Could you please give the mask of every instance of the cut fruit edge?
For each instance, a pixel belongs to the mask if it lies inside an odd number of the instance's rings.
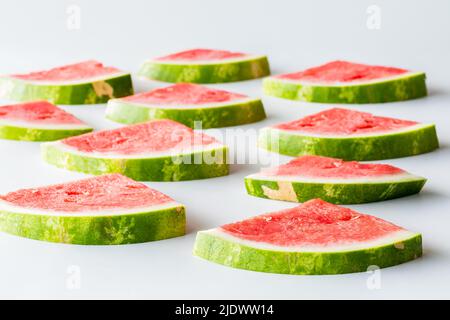
[[[215,103],[209,103],[193,105],[182,104],[176,105],[164,105],[148,104],[140,102],[135,102],[127,101],[123,99],[112,99],[108,101],[108,107],[112,107],[126,105],[152,109],[158,109],[177,110],[184,111],[182,110],[205,109],[227,107],[231,107],[238,106],[242,104],[246,104],[254,102],[260,102],[261,100],[256,98],[252,98],[248,97],[250,98],[236,99],[225,102]]]
[[[367,178],[367,177],[344,179],[345,178],[327,178],[319,177],[321,178],[308,177],[296,175],[286,175],[272,176],[266,175],[259,173],[252,174],[245,177],[245,179],[253,180],[270,181],[275,181],[273,182],[281,181],[307,183],[339,184],[368,184],[385,183],[398,182],[421,181],[427,181],[424,177],[419,176],[406,172],[399,174],[378,176]]]
[[[184,207],[183,205],[174,201],[168,202],[166,203],[148,206],[142,206],[133,208],[121,209],[116,209],[92,211],[62,212],[47,209],[29,208],[14,205],[5,201],[0,199],[0,212],[23,214],[36,215],[51,216],[55,216],[67,218],[78,217],[89,217],[100,216],[98,217],[111,216],[130,215],[137,214],[146,213],[163,210]]]
[[[191,148],[184,148],[176,150],[161,151],[135,154],[114,154],[110,153],[90,152],[86,152],[80,151],[70,146],[66,145],[60,141],[56,141],[52,142],[47,142],[40,144],[44,148],[49,147],[53,147],[63,152],[68,153],[74,154],[83,157],[103,159],[150,159],[154,158],[156,159],[164,157],[177,157],[185,155],[188,155],[199,152],[208,152],[217,150],[228,149],[225,145],[218,143],[213,143],[205,146],[201,145],[192,146]]]
[[[273,127],[266,127],[261,129],[261,131],[271,131],[272,134],[288,134],[286,135],[305,137],[303,136],[330,139],[343,139],[366,138],[374,138],[384,136],[394,135],[404,133],[415,132],[423,129],[435,127],[435,124],[431,124],[418,123],[418,124],[394,130],[386,131],[379,131],[368,133],[363,133],[347,135],[339,134],[320,134],[303,131],[281,129]]]
[[[264,79],[264,81],[271,82],[279,82],[289,84],[295,84],[303,86],[314,87],[321,87],[325,88],[330,87],[356,87],[375,84],[389,82],[394,82],[398,80],[402,80],[406,78],[411,78],[421,76],[425,76],[425,72],[409,72],[395,76],[380,78],[366,81],[332,82],[321,82],[307,81],[295,80],[291,79],[279,78],[276,76],[271,76]]]
[[[216,65],[238,63],[245,62],[249,62],[263,59],[267,59],[267,56],[263,55],[246,55],[241,58],[222,59],[212,60],[172,60],[174,61],[169,60],[165,60],[149,59],[143,62],[146,64],[170,65],[184,65],[188,66],[203,65]]]
[[[217,238],[224,241],[259,250],[268,251],[288,252],[309,253],[341,253],[350,252],[386,246],[399,244],[405,241],[422,236],[418,233],[416,233],[403,229],[374,240],[359,243],[349,244],[341,244],[333,246],[280,246],[257,241],[253,241],[239,238],[225,232],[221,230],[221,227],[198,232],[199,234]]]
[[[12,120],[0,119],[0,126],[7,126],[21,128],[25,129],[56,130],[90,130],[94,129],[86,124],[47,124],[43,125],[35,122],[34,123],[30,122],[16,120]]]
[[[0,76],[0,81],[2,79],[15,81],[31,85],[42,86],[56,86],[54,87],[63,86],[71,86],[80,85],[98,82],[118,78],[125,76],[130,76],[129,72],[120,71],[122,72],[118,72],[106,75],[99,76],[82,79],[77,80],[63,81],[46,81],[26,80],[5,75],[6,76]]]

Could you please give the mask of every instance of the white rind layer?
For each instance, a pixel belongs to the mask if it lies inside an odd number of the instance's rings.
[[[323,138],[327,138],[334,139],[332,138],[341,139],[349,138],[347,139],[358,138],[371,137],[382,136],[401,133],[410,132],[416,131],[425,128],[435,126],[432,124],[424,124],[421,123],[414,125],[394,130],[384,131],[380,131],[368,133],[348,134],[349,135],[337,134],[321,134],[302,131],[294,130],[289,130],[272,127],[266,127],[261,130],[266,130],[277,131],[284,134],[313,137]]]
[[[176,65],[195,65],[224,64],[235,63],[266,58],[266,55],[245,55],[240,58],[217,59],[215,60],[166,60],[150,59],[144,62],[146,63],[159,64]]]
[[[172,208],[180,207],[184,207],[182,204],[172,201],[166,203],[148,206],[137,206],[133,208],[122,208],[106,209],[91,211],[88,210],[84,211],[72,211],[74,212],[66,211],[57,211],[45,209],[21,207],[0,199],[0,212],[6,212],[23,214],[53,216],[70,217],[102,216],[131,215],[136,214],[167,209]]]
[[[154,104],[141,102],[129,101],[125,99],[112,99],[108,101],[108,105],[112,107],[112,106],[125,104],[130,105],[134,105],[140,107],[162,109],[175,109],[186,110],[193,109],[212,108],[216,108],[225,106],[229,106],[247,103],[255,101],[259,101],[261,99],[257,99],[248,97],[249,98],[242,98],[230,100],[225,102],[215,103],[205,103],[193,105],[183,104]]]
[[[366,81],[362,81],[358,80],[347,82],[332,82],[308,81],[280,78],[276,76],[270,77],[271,81],[272,80],[289,83],[305,85],[306,86],[341,87],[346,87],[366,85],[385,82],[415,76],[425,74],[422,72],[407,72],[402,74],[394,76],[379,78],[371,80]]]
[[[4,126],[17,127],[26,129],[30,129],[55,130],[75,130],[92,129],[91,127],[85,124],[42,124],[35,122],[29,122],[16,120],[12,120],[0,119],[0,126]]]
[[[225,147],[224,145],[219,143],[215,143],[208,145],[203,146],[203,145],[194,146],[168,150],[167,151],[149,152],[142,153],[136,154],[102,153],[98,152],[84,152],[76,149],[76,148],[66,145],[60,141],[56,141],[52,142],[48,142],[42,143],[46,145],[51,145],[61,150],[61,151],[70,153],[85,157],[104,159],[144,159],[165,157],[170,156],[177,157],[194,153],[199,152],[206,152],[218,149],[221,149]]]
[[[15,81],[21,81],[30,84],[38,86],[40,85],[45,86],[55,86],[76,85],[90,83],[94,82],[103,81],[127,75],[130,75],[130,72],[121,71],[117,72],[94,77],[79,79],[75,80],[53,81],[27,80],[8,75],[0,78],[9,78]]]
[[[212,236],[222,238],[223,240],[258,249],[271,251],[292,252],[316,252],[325,253],[344,252],[368,249],[385,245],[389,245],[401,242],[417,236],[418,234],[404,229],[391,233],[383,237],[374,240],[350,244],[346,243],[331,245],[320,245],[314,246],[310,245],[306,246],[282,246],[261,242],[243,239],[234,236],[224,231],[220,228],[216,228],[199,232],[209,234]]]
[[[407,172],[397,174],[377,176],[371,177],[362,177],[342,178],[338,178],[312,177],[308,177],[296,175],[265,175],[262,173],[258,173],[247,176],[246,178],[255,180],[272,181],[284,181],[304,183],[313,183],[336,184],[366,184],[383,183],[398,182],[407,181],[424,180],[424,178],[419,176],[414,175]]]

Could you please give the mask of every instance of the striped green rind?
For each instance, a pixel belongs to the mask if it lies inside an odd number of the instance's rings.
[[[140,76],[150,79],[174,83],[184,82],[195,83],[218,83],[231,82],[254,79],[266,76],[270,74],[270,69],[267,57],[263,56],[259,56],[251,59],[226,62],[226,61],[214,63],[200,64],[178,64],[155,60],[148,61],[143,64],[139,72]]]
[[[109,173],[119,173],[138,181],[178,181],[211,178],[227,175],[229,172],[229,166],[227,162],[227,157],[228,149],[224,147],[206,151],[183,154],[176,156],[165,156],[157,158],[140,158],[136,159],[114,158],[102,158],[84,155],[64,150],[53,143],[43,143],[41,146],[41,152],[43,160],[60,168],[97,175]]]
[[[439,147],[435,126],[431,124],[422,126],[412,130],[368,136],[340,137],[311,136],[291,133],[268,127],[261,130],[258,141],[260,147],[271,151],[290,156],[311,155],[317,155],[338,158],[345,160],[356,160],[360,161],[369,160],[378,160],[403,157],[416,155],[432,151]]]
[[[139,243],[171,238],[185,235],[185,209],[182,205],[176,207],[138,213],[117,215],[108,215],[76,216],[69,213],[56,215],[20,213],[0,211],[0,231],[23,237],[44,241],[85,245],[113,245]]]
[[[241,125],[260,121],[266,118],[265,111],[261,100],[252,100],[239,103],[232,103],[229,105],[213,107],[183,108],[184,107],[172,108],[160,108],[156,106],[148,106],[132,103],[119,99],[109,100],[106,112],[106,118],[120,123],[131,124],[143,122],[155,119],[169,119],[174,120],[192,128],[195,128],[195,122],[200,122],[203,129]]]
[[[123,75],[107,78],[93,82],[89,82],[68,84],[37,84],[39,83],[8,77],[0,77],[0,97],[13,100],[21,101],[46,100],[55,104],[71,105],[84,104],[91,104],[106,103],[109,99],[127,96],[133,94],[133,88],[130,74],[123,74]]]
[[[350,104],[380,103],[406,100],[419,98],[427,95],[427,90],[425,80],[425,73],[414,73],[382,81],[344,85],[324,85],[289,81],[274,77],[264,78],[263,85],[263,90],[266,95],[287,99],[310,102]]]
[[[390,244],[352,251],[322,252],[296,252],[269,250],[252,247],[235,242],[207,232],[198,232],[194,248],[194,255],[213,262],[235,268],[272,273],[304,275],[343,274],[343,273],[366,272],[371,265],[382,268],[393,266],[418,258],[422,255],[422,240],[420,234],[416,234],[405,240]]]
[[[90,132],[94,129],[91,128],[73,129],[51,129],[31,128],[19,127],[8,125],[0,125],[0,139],[16,140],[29,141],[53,141]]]
[[[274,181],[245,177],[245,183],[248,194],[259,197],[269,199],[296,202],[304,202],[312,199],[319,198],[328,202],[336,204],[354,204],[374,202],[392,199],[410,195],[420,192],[426,181],[424,178],[414,176],[410,178],[412,179],[386,182],[373,182],[331,183],[307,182],[283,181]]]

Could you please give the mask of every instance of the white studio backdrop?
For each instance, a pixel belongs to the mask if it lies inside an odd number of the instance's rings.
[[[448,74],[450,67],[450,1],[348,1],[248,0],[244,1],[180,0],[121,1],[3,0],[0,7],[0,74],[25,72],[93,58],[135,73],[144,59],[188,48],[205,47],[269,55],[273,73],[295,71],[336,59],[400,67],[427,72],[430,97],[412,101],[374,105],[355,105],[346,107],[382,115],[436,123],[441,144],[440,150],[425,155],[384,161],[430,179],[421,194],[391,201],[352,206],[356,210],[378,216],[424,235],[424,258],[400,266],[373,272],[333,276],[291,276],[251,272],[227,268],[194,258],[191,253],[196,231],[266,212],[295,206],[291,204],[249,197],[245,192],[243,177],[258,170],[259,164],[234,165],[230,176],[210,180],[148,184],[187,205],[188,233],[185,237],[138,245],[102,247],[87,247],[46,243],[0,234],[0,298],[287,298],[449,298],[450,236],[448,229],[450,222],[450,82]],[[86,176],[46,166],[39,159],[39,144],[0,141],[0,194],[21,188],[73,180]],[[254,130],[270,124],[293,119],[325,109],[330,105],[299,103],[263,98],[269,118],[262,122],[228,130],[236,139],[227,140],[234,153],[255,152],[239,144],[240,133],[234,129]],[[118,126],[103,119],[104,105],[63,107],[98,129]],[[257,80],[213,86],[257,96],[261,96],[261,81]],[[135,87],[139,91],[162,85],[136,80]]]

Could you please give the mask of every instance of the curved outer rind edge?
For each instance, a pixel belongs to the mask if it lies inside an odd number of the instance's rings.
[[[29,128],[6,125],[1,124],[0,127],[0,139],[16,140],[25,141],[53,141],[58,140],[69,137],[79,135],[93,131],[93,129],[88,127],[84,128],[76,129],[53,129]]]
[[[185,235],[185,206],[178,206],[151,211],[129,214],[79,216],[67,214],[53,215],[12,212],[0,210],[0,231],[19,236],[43,241],[85,245],[113,245],[139,243],[166,239]]]
[[[119,99],[109,100],[106,112],[106,118],[120,123],[131,124],[143,122],[155,119],[170,119],[181,123],[192,128],[198,128],[199,122],[202,129],[223,127],[240,125],[252,123],[266,119],[266,114],[262,102],[258,99],[242,102],[232,102],[228,105],[201,107],[201,104],[196,108],[185,108],[181,107],[173,108],[160,108],[157,106],[147,106],[130,103]]]
[[[122,75],[110,77],[106,76],[102,79],[96,79],[92,82],[67,83],[59,84],[56,81],[54,85],[49,83],[41,84],[35,82],[12,78],[13,77],[0,77],[0,97],[13,100],[20,101],[46,100],[55,104],[69,105],[78,104],[94,104],[105,103],[110,99],[128,96],[133,94],[133,88],[130,74],[120,74]]]
[[[344,137],[314,136],[309,136],[306,134],[298,134],[267,127],[260,130],[258,141],[260,147],[270,151],[290,156],[311,155],[317,155],[338,158],[345,160],[355,160],[359,161],[370,160],[378,160],[411,156],[429,152],[438,148],[439,144],[434,124],[424,125],[414,130],[386,133],[380,133],[379,135]]]
[[[332,85],[309,83],[303,83],[278,79],[275,77],[268,77],[263,80],[263,91],[265,95],[292,100],[311,102],[328,103],[355,104],[392,102],[419,98],[427,95],[427,90],[425,80],[425,73],[413,73],[400,77],[396,77],[392,79],[382,79],[378,81],[371,81],[367,83],[360,83],[336,85]]]
[[[245,177],[245,183],[246,189],[249,195],[268,199],[295,202],[304,202],[312,199],[319,198],[328,202],[336,204],[355,204],[382,201],[410,195],[420,192],[426,182],[425,178],[415,176],[411,176],[411,179],[371,182],[360,183],[356,182],[348,183],[343,183],[303,182],[276,180],[268,180]]]
[[[44,161],[57,167],[69,170],[87,173],[97,175],[109,173],[119,173],[137,181],[178,181],[210,178],[228,175],[229,171],[229,165],[227,160],[228,150],[226,146],[209,150],[182,154],[174,156],[165,156],[150,158],[107,158],[91,157],[64,150],[53,143],[43,143],[41,146],[41,154]]]
[[[286,274],[309,275],[341,274],[367,271],[371,267],[384,268],[400,264],[417,258],[422,255],[422,239],[420,234],[415,234],[409,238],[400,240],[391,244],[376,246],[365,249],[350,251],[322,252],[300,252],[269,250],[253,247],[225,239],[219,236],[206,232],[198,232],[193,251],[194,255],[210,261],[230,267],[262,272]]]
[[[254,58],[237,61],[226,61],[214,63],[200,64],[178,64],[172,63],[168,64],[163,61],[158,61],[154,60],[145,62],[142,66],[138,74],[143,77],[154,80],[176,83],[184,82],[193,83],[217,83],[241,81],[264,77],[270,75],[270,69],[268,60],[266,56],[259,56]]]

